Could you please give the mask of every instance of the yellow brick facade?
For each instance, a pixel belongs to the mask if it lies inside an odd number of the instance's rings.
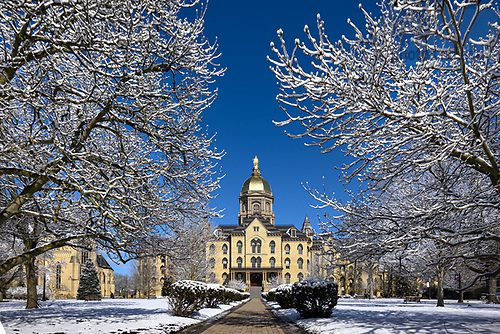
[[[94,251],[81,250],[67,246],[52,251],[50,255],[42,256],[38,258],[38,265],[49,268],[45,276],[40,270],[38,281],[38,285],[42,286],[45,284],[46,288],[50,290],[52,294],[52,298],[76,298],[81,268],[88,258],[92,259],[96,267],[101,285],[101,295],[104,297],[109,297],[115,292],[115,288],[113,274],[113,270],[101,254]]]

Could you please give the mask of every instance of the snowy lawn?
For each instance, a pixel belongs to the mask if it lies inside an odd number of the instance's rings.
[[[355,334],[360,333],[380,334],[387,333],[421,333],[444,334],[449,333],[457,334],[468,333],[481,334],[500,333],[500,305],[489,305],[476,301],[459,304],[455,301],[445,301],[445,307],[436,307],[436,300],[424,300],[420,303],[410,303],[404,304],[402,299],[376,299],[372,300],[358,299],[340,299],[330,318],[320,318],[302,319],[295,309],[281,309],[277,303],[273,302],[268,303],[280,313],[310,332],[315,333]]]
[[[88,302],[76,300],[56,300],[41,302],[41,309],[24,310],[25,301],[15,301],[0,303],[0,320],[7,334],[14,333],[68,333],[72,334],[83,333],[169,333],[194,324],[214,316],[243,302],[235,302],[228,305],[221,305],[217,308],[212,309],[204,308],[189,318],[171,316],[168,312],[168,304],[166,299],[104,299],[100,302],[96,301]]]

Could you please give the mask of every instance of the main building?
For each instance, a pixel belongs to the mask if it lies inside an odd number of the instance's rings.
[[[266,179],[261,176],[257,157],[255,157],[253,170],[251,176],[243,184],[239,198],[238,224],[229,226],[218,226],[215,231],[217,239],[208,245],[207,251],[210,267],[212,271],[210,280],[224,284],[231,280],[240,280],[251,286],[261,286],[266,290],[266,285],[274,277],[281,277],[285,283],[292,283],[309,277],[315,253],[320,252],[321,244],[314,236],[314,232],[308,219],[307,215],[300,229],[292,225],[276,225],[273,209],[274,197],[270,186]]]

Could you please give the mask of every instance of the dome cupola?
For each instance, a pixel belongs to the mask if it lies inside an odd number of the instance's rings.
[[[243,184],[241,191],[241,194],[255,191],[260,192],[265,192],[268,194],[272,195],[271,188],[267,180],[262,177],[260,170],[258,166],[258,159],[256,156],[253,161],[254,167],[250,178],[247,179]]]
[[[242,219],[258,216],[268,220],[272,225],[274,222],[273,203],[274,199],[271,188],[267,180],[262,177],[258,164],[259,162],[257,156],[253,160],[254,167],[250,178],[245,181],[241,189],[240,200],[240,211],[238,215],[239,223],[242,224]]]

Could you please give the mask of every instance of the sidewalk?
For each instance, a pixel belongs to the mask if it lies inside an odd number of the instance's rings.
[[[197,334],[201,333],[212,334],[255,334],[259,333],[266,334],[299,334],[307,332],[291,324],[286,323],[272,314],[270,310],[265,306],[261,299],[254,298],[241,306],[236,308],[224,317],[214,323],[199,327],[191,330],[181,331],[181,333],[190,334]]]

